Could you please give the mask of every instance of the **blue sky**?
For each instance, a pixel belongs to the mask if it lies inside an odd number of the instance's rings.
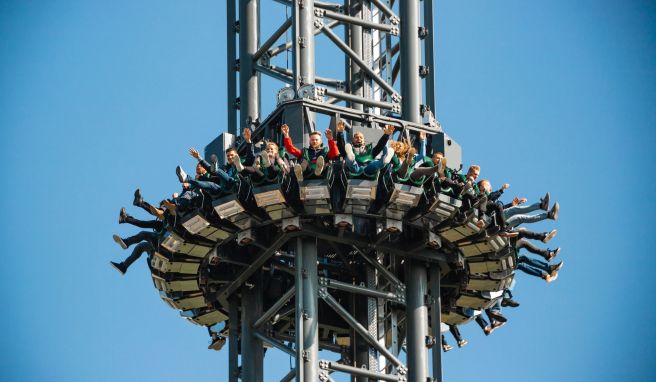
[[[207,351],[206,330],[187,323],[161,301],[153,287],[143,259],[121,278],[107,263],[127,255],[110,240],[113,233],[128,234],[135,230],[116,223],[119,208],[125,206],[137,216],[143,216],[130,206],[133,189],[140,186],[147,200],[158,200],[179,188],[173,168],[194,163],[185,151],[192,146],[201,148],[226,128],[224,5],[219,2],[129,1],[56,1],[44,2],[5,1],[0,4],[0,122],[3,135],[0,161],[6,193],[0,202],[5,217],[1,232],[4,266],[0,283],[5,292],[0,347],[0,379],[11,381],[128,381],[226,378],[227,352]],[[436,1],[437,114],[446,131],[462,145],[465,163],[478,163],[493,185],[512,184],[507,194],[537,198],[549,190],[562,207],[559,221],[534,225],[535,230],[559,229],[552,245],[561,246],[565,267],[553,285],[519,274],[515,294],[522,307],[506,311],[510,322],[487,339],[473,323],[461,329],[470,345],[444,355],[446,381],[503,375],[506,381],[654,380],[655,309],[651,283],[656,265],[650,223],[656,209],[652,196],[656,114],[656,4],[652,1],[442,1]],[[271,350],[266,356],[270,381],[288,371],[289,358]],[[276,29],[271,20],[284,18],[284,7],[268,1],[264,6],[263,34]],[[329,66],[336,50],[318,49],[318,74],[337,77],[342,70]],[[263,110],[271,110],[278,83],[264,82]]]

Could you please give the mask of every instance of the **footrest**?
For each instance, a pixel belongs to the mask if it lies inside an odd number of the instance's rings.
[[[172,253],[178,253],[189,256],[203,258],[212,250],[212,247],[186,242],[180,237],[174,233],[168,232],[164,237],[160,245],[167,250]]]

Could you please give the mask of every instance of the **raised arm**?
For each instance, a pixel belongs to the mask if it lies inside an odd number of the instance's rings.
[[[295,147],[292,142],[290,137],[289,136],[289,128],[287,124],[283,124],[281,127],[281,131],[283,135],[283,144],[287,152],[292,155],[299,159],[302,157],[302,151]]]
[[[426,133],[422,131],[421,131],[419,135],[420,140],[419,147],[419,151],[415,157],[416,162],[417,161],[421,161],[425,158],[426,154]]]
[[[394,127],[390,125],[386,125],[384,129],[384,133],[380,138],[376,145],[372,148],[371,156],[375,158],[383,149],[387,144],[391,136],[394,132],[395,131]]]
[[[200,156],[199,152],[194,148],[189,148],[189,152],[191,156],[198,160],[202,167],[211,174],[215,174],[212,170],[212,166]]]
[[[345,156],[346,156],[345,147],[345,140],[344,133],[345,127],[344,122],[340,121],[336,123],[336,132],[337,137],[336,141],[338,150],[340,155]]]
[[[328,141],[328,150],[327,157],[330,161],[339,157],[339,150],[336,142],[333,138],[333,134],[329,127],[325,132],[325,135]]]
[[[255,155],[254,146],[251,139],[252,134],[250,128],[245,128],[242,134],[244,139],[246,143],[246,149],[244,159],[244,163],[248,166],[252,165],[255,161]]]

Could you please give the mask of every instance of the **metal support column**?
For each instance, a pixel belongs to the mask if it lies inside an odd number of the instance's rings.
[[[319,373],[318,369],[319,335],[318,299],[317,247],[316,239],[301,238],[297,240],[297,263],[297,291],[296,295],[297,305],[297,322],[301,333],[297,338],[297,382],[313,382],[317,380]]]
[[[230,304],[229,305],[229,353],[228,382],[238,382],[239,378],[239,316],[237,300],[232,296],[229,300]]]
[[[435,82],[435,73],[436,73],[434,53],[434,42],[435,32],[433,12],[433,0],[424,0],[424,26],[428,29],[428,34],[424,40],[425,56],[425,64],[428,68],[428,73],[425,79],[426,81],[426,105],[429,106],[435,116],[437,116],[436,107]]]
[[[259,45],[260,22],[259,17],[259,0],[240,0],[239,7],[239,21],[240,25],[239,46],[240,80],[240,127],[242,131],[245,128],[254,128],[260,117],[260,83],[259,78],[260,74],[255,69],[254,54],[257,52]]]
[[[421,263],[415,260],[411,260],[406,263],[406,274],[407,294],[406,301],[407,354],[408,382],[425,382],[428,375],[428,361],[426,343],[428,323],[427,310],[425,303],[425,299],[427,295],[427,275],[425,266]]]
[[[437,382],[442,382],[442,363],[441,332],[440,328],[441,318],[441,297],[440,293],[441,283],[441,272],[439,266],[433,264],[430,268],[430,282],[431,308],[431,335],[433,338],[434,342],[431,353],[432,353],[432,378]]]
[[[402,113],[403,119],[420,124],[421,118],[420,110],[421,98],[421,82],[419,73],[420,53],[419,30],[419,1],[415,0],[400,0],[401,33],[400,40],[401,79]]]
[[[314,32],[315,28],[314,23],[314,0],[294,0],[293,11],[292,17],[294,18],[293,26],[294,46],[293,52],[295,65],[294,76],[295,85],[296,89],[305,84],[310,84],[314,83],[315,69],[315,49]]]
[[[261,285],[262,284],[260,276],[252,288],[245,286],[241,289],[242,299],[242,333],[241,337],[242,363],[242,380],[258,382],[263,380],[263,345],[261,339],[256,336],[256,330],[253,325],[262,314],[263,306]]]
[[[227,132],[233,134],[237,134],[237,74],[235,66],[237,57],[236,56],[236,11],[235,2],[238,0],[226,0],[226,38],[227,42],[226,46],[227,50],[226,58],[227,80]]]

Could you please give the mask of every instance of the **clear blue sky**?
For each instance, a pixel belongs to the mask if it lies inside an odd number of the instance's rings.
[[[134,232],[134,228],[116,225],[119,208],[125,206],[138,217],[143,215],[130,206],[133,190],[140,186],[148,200],[158,200],[179,188],[174,173],[176,164],[193,165],[185,150],[192,146],[200,148],[225,129],[225,68],[224,5],[220,2],[132,1],[4,1],[0,3],[0,126],[2,133],[0,164],[5,193],[0,203],[4,218],[0,235],[3,246],[1,338],[0,381],[129,381],[226,380],[227,352],[208,351],[206,331],[184,321],[158,298],[143,259],[123,278],[107,264],[128,254],[113,243],[110,235]],[[656,117],[656,4],[652,1],[551,0],[542,2],[514,0],[484,1],[436,0],[438,117],[445,128],[464,148],[464,162],[482,164],[482,177],[512,184],[508,194],[536,198],[548,190],[563,208],[557,224],[543,223],[532,228],[560,230],[552,245],[561,246],[565,267],[553,285],[519,274],[516,295],[522,307],[506,312],[510,323],[486,339],[475,323],[462,328],[469,345],[444,355],[446,381],[462,381],[503,377],[507,381],[655,381],[653,362],[656,321],[652,288],[656,266],[652,226],[655,209],[653,176]],[[265,360],[273,371],[266,380],[278,379],[288,370],[289,358],[271,350]],[[265,4],[263,34],[276,28],[270,20],[285,16],[280,4]],[[319,73],[329,76],[341,72],[330,66],[333,49],[318,50]],[[270,110],[278,84],[266,82],[263,110]]]

